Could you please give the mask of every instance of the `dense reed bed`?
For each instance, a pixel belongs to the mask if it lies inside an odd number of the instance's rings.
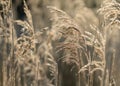
[[[119,0],[115,1],[116,0],[89,0],[88,2],[85,0],[51,0],[53,1],[45,0],[38,0],[34,1],[26,0],[1,0],[0,3],[0,86],[119,86],[120,82],[120,73],[119,75],[120,70],[119,66],[120,62],[120,46],[119,48],[120,42],[119,38],[120,34],[119,28],[120,22],[120,7]]]

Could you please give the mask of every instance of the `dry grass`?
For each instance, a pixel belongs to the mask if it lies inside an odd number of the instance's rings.
[[[100,0],[97,2],[93,0],[86,4],[81,0],[75,0],[73,4],[69,4],[67,8],[65,3],[68,3],[68,0],[63,4],[63,0],[59,1],[55,0],[49,4],[47,0],[43,2],[40,0],[37,3],[23,0],[23,4],[22,2],[24,13],[25,18],[22,20],[15,20],[14,16],[15,10],[11,1],[12,0],[1,0],[0,3],[0,86],[119,86],[120,80],[120,73],[119,75],[120,70],[119,65],[120,61],[119,56],[120,51],[119,44],[120,44],[119,37],[120,33],[119,30],[120,4],[113,0],[106,0],[102,3],[101,7],[97,13],[96,9],[100,6],[101,2]],[[49,5],[53,4],[53,5],[57,5],[58,8],[51,6],[44,7],[45,4]],[[39,14],[43,16],[47,12],[44,19],[38,16]],[[92,7],[93,2],[97,4],[95,10],[93,5]],[[49,26],[42,29],[39,26],[43,27],[44,25]],[[38,9],[44,9],[42,14]],[[49,17],[51,22],[49,24],[47,18]],[[27,5],[31,6],[29,9]],[[18,36],[18,32],[16,31],[20,31]],[[47,10],[45,13],[45,8]],[[61,10],[57,8],[63,9]],[[16,3],[19,4],[19,2]]]

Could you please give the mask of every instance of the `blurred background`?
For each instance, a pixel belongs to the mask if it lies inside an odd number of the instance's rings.
[[[53,6],[57,7],[57,8],[62,10],[69,14],[70,16],[74,18],[75,17],[82,12],[82,13],[86,15],[84,16],[87,16],[88,20],[90,20],[93,22],[91,23],[96,23],[97,19],[96,15],[97,15],[96,11],[99,7],[100,9],[100,6],[102,2],[102,0],[26,0],[27,4],[28,4],[29,8],[31,11],[33,19],[34,26],[36,30],[39,30],[41,28],[45,28],[43,27],[50,26],[51,24],[50,17],[49,13],[50,14],[47,8],[47,6]],[[15,19],[20,19],[24,20],[25,19],[25,15],[23,9],[23,4],[22,0],[12,0],[13,2],[13,7],[14,11]],[[86,10],[85,10],[87,12],[83,12],[84,11],[81,11],[85,9],[85,7],[89,8]],[[88,16],[88,13],[85,13],[88,12],[90,12]],[[88,9],[91,11],[87,11]],[[94,16],[94,20],[93,18]]]

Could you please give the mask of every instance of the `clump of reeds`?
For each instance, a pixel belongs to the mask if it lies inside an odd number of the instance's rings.
[[[45,70],[43,66],[45,65],[41,64],[41,59],[36,52],[36,41],[35,41],[38,35],[39,34],[35,34],[33,25],[32,18],[30,11],[27,6],[25,1],[23,0],[24,4],[24,11],[26,15],[27,18],[28,19],[23,21],[19,20],[15,20],[13,19],[12,8],[12,4],[10,0],[8,1],[4,0],[6,1],[1,1],[0,4],[2,8],[0,11],[0,19],[1,35],[1,39],[0,39],[4,45],[3,46],[1,50],[3,51],[0,54],[1,56],[1,69],[0,75],[1,73],[1,78],[0,82],[1,86],[7,86],[5,85],[14,86],[39,86],[37,85],[43,86],[43,85],[47,86],[51,86],[52,82],[49,81],[53,79],[51,79],[49,80],[46,73],[49,70]],[[16,23],[22,27],[21,32],[22,32],[20,36],[20,37],[17,38],[15,34],[14,22],[15,23]],[[51,58],[54,59],[49,54],[48,52],[44,54],[49,56],[48,58],[44,57],[45,58],[49,61],[52,61],[50,60]],[[52,65],[50,64],[44,63],[50,67],[52,67]],[[53,68],[52,68],[50,74],[51,74]],[[16,28],[19,29],[21,28]],[[54,74],[53,72],[52,74]],[[2,53],[3,52],[3,55]]]
[[[118,62],[119,58],[119,44],[120,44],[118,40],[120,39],[118,38],[120,34],[119,29],[120,21],[119,23],[120,8],[120,4],[115,0],[108,1],[106,0],[101,7],[101,9],[99,11],[102,16],[103,16],[104,21],[102,21],[103,23],[102,22],[102,27],[104,30],[105,37],[106,43],[105,49],[106,51],[105,64],[106,62],[106,70],[105,68],[106,73],[104,74],[108,73],[108,78],[106,83],[104,83],[104,86],[112,84],[115,86],[118,86],[119,84],[119,76],[117,75],[118,71],[120,71],[117,65],[118,65],[119,61]]]
[[[76,76],[73,76],[77,79],[76,82],[79,85],[87,85],[91,86],[97,84],[95,83],[100,83],[101,86],[103,82],[102,80],[104,72],[105,53],[105,41],[103,36],[101,32],[98,28],[95,28],[91,27],[92,32],[95,34],[85,31],[85,33],[81,33],[81,29],[82,31],[83,27],[77,25],[76,21],[69,16],[69,15],[62,11],[58,9],[53,7],[49,7],[50,11],[52,14],[52,19],[53,23],[51,32],[54,33],[53,38],[53,40],[56,42],[54,43],[56,47],[55,50],[58,55],[57,60],[58,58],[58,76],[62,76],[61,73],[62,72],[63,74],[65,70],[67,70],[65,71],[69,70],[69,72],[74,71],[73,74],[75,73]],[[62,78],[58,78],[60,82],[57,84],[65,83],[64,81],[60,81],[61,79]],[[66,68],[68,67],[68,69],[67,69],[63,69]],[[69,68],[70,67],[71,70],[70,71]],[[95,80],[96,78],[97,80],[97,81]],[[96,72],[96,76],[95,74]],[[88,75],[90,76],[87,76]]]

